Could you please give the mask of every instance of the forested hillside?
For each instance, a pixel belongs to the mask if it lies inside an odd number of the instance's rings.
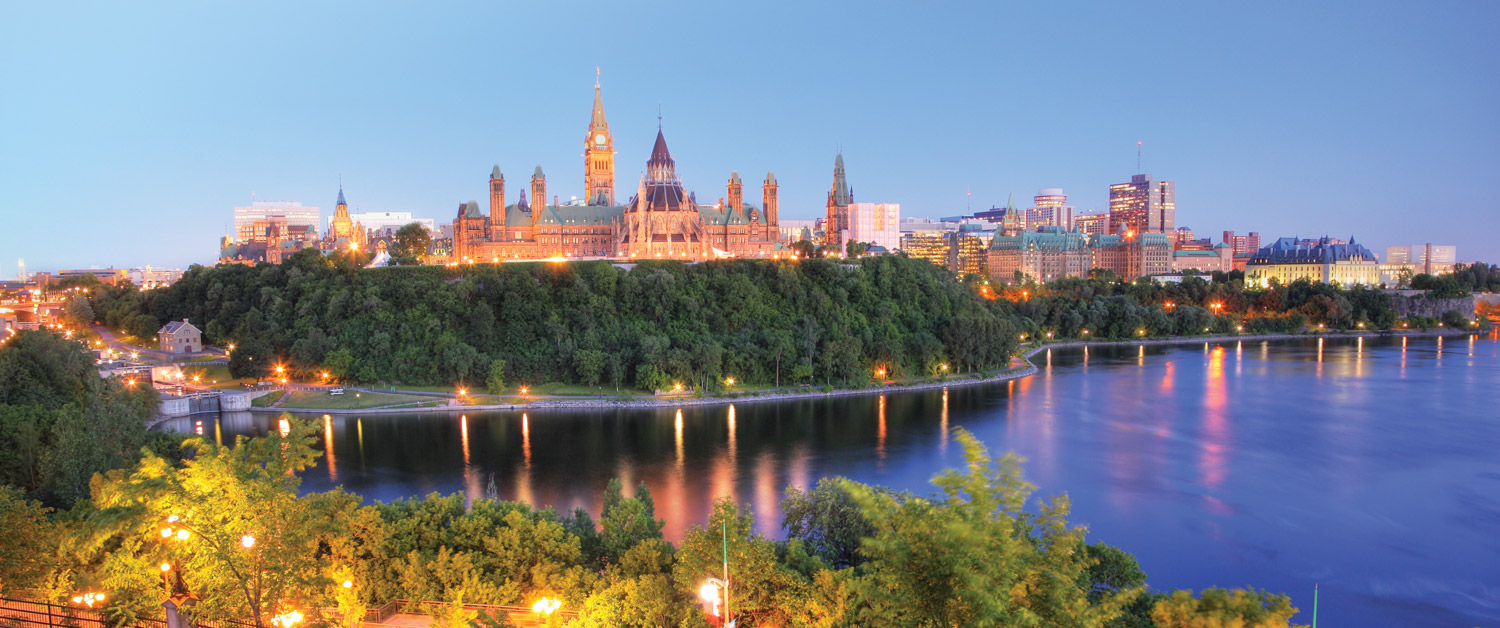
[[[1005,365],[1019,334],[972,290],[928,263],[899,257],[879,257],[844,263],[824,259],[797,262],[725,261],[696,264],[644,261],[629,271],[606,262],[545,263],[364,269],[305,250],[281,265],[195,267],[171,288],[142,293],[128,289],[94,291],[93,306],[105,324],[141,335],[163,321],[187,318],[204,330],[206,343],[236,346],[229,366],[237,376],[265,373],[272,363],[286,363],[298,377],[326,369],[344,381],[447,385],[485,382],[500,360],[504,382],[578,381],[650,389],[680,382],[713,391],[729,376],[745,383],[863,385],[881,367],[894,377],[938,372],[943,363],[956,373]]]

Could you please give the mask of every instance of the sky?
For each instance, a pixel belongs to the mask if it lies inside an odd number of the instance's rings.
[[[758,182],[773,170],[780,184],[782,219],[822,215],[836,151],[842,148],[856,201],[901,203],[903,216],[949,216],[1015,201],[1025,207],[1039,188],[1062,187],[1079,211],[1107,210],[1108,187],[1137,173],[1137,142],[1141,142],[1141,170],[1177,184],[1177,222],[1217,240],[1224,229],[1280,237],[1353,236],[1383,257],[1386,244],[1456,244],[1459,259],[1500,262],[1500,114],[1500,2],[1075,3],[803,2],[500,2],[10,3],[0,35],[0,277],[14,276],[18,257],[29,269],[211,265],[235,206],[255,200],[297,200],[331,214],[341,180],[352,211],[405,211],[447,223],[466,199],[486,201],[488,172],[499,164],[512,197],[539,164],[554,195],[583,195],[582,147],[597,66],[616,150],[617,190],[627,197],[648,156],[659,120],[686,186],[703,202],[717,201],[732,170],[746,179],[746,201],[760,202]]]

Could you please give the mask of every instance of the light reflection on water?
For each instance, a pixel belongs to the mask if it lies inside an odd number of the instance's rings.
[[[619,476],[628,495],[644,480],[673,540],[706,518],[715,497],[728,496],[751,507],[760,531],[780,537],[778,503],[786,486],[808,487],[834,474],[924,493],[934,472],[960,464],[962,451],[948,443],[952,427],[969,428],[997,454],[1012,450],[1027,458],[1026,472],[1041,496],[1069,493],[1076,523],[1089,525],[1091,536],[1135,552],[1157,588],[1251,585],[1294,594],[1294,603],[1308,610],[1312,582],[1322,582],[1321,615],[1341,625],[1489,625],[1497,622],[1500,574],[1500,427],[1491,400],[1500,381],[1495,335],[1477,339],[1422,338],[1210,343],[1172,347],[1137,345],[1042,353],[1039,376],[997,385],[809,401],[618,412],[440,414],[309,417],[323,422],[323,460],[304,474],[304,490],[325,490],[337,484],[375,500],[461,490],[471,500],[492,482],[501,497],[566,510],[581,506],[597,513],[605,483]],[[216,439],[277,429],[275,417],[240,413],[213,422]],[[171,427],[190,434],[197,426],[184,419]]]

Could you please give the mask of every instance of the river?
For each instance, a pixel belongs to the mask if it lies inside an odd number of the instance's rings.
[[[778,501],[787,486],[812,487],[819,478],[836,476],[926,493],[933,473],[962,463],[960,447],[948,437],[956,426],[970,430],[996,453],[1014,451],[1026,458],[1025,473],[1040,497],[1068,493],[1075,522],[1089,526],[1089,538],[1117,545],[1136,555],[1155,589],[1252,586],[1292,595],[1300,623],[1310,623],[1314,582],[1320,584],[1319,620],[1331,626],[1461,626],[1500,625],[1500,343],[1493,336],[1477,337],[1254,341],[1058,350],[1036,355],[1037,376],[1001,383],[892,394],[684,409],[309,417],[323,424],[323,457],[304,476],[303,490],[320,491],[340,485],[369,499],[386,500],[435,492],[498,496],[563,510],[582,506],[597,514],[602,490],[611,477],[649,485],[670,539],[704,520],[716,495],[750,504],[761,532],[780,538]],[[216,420],[176,420],[169,428],[229,440],[274,429],[274,416],[239,413]]]

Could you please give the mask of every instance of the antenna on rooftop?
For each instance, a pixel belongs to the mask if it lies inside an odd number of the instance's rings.
[[[1138,140],[1137,145],[1137,168],[1138,174],[1142,174],[1141,159],[1141,152],[1142,142]]]

